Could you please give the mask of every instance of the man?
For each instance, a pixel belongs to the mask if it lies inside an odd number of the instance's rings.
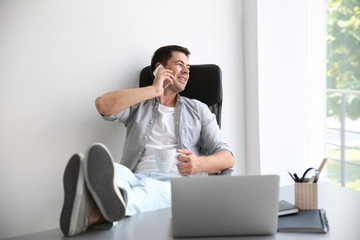
[[[70,236],[83,232],[90,226],[102,222],[116,222],[125,216],[129,216],[141,212],[170,207],[170,181],[172,177],[218,172],[224,169],[233,167],[234,159],[230,148],[223,139],[215,118],[206,105],[198,101],[182,97],[178,93],[184,90],[189,79],[190,67],[188,58],[190,54],[187,48],[174,45],[160,48],[155,52],[151,62],[151,69],[159,68],[151,86],[140,88],[118,90],[104,94],[96,99],[96,108],[105,120],[125,123],[127,130],[121,164],[114,163],[109,151],[103,144],[95,144],[90,147],[85,156],[76,153],[69,161],[64,174],[64,182],[65,198],[60,220],[61,229],[65,235]],[[157,168],[154,153],[155,147],[168,147],[177,148],[179,163],[168,173],[160,173]],[[211,155],[203,156],[199,151],[200,145],[204,145]]]

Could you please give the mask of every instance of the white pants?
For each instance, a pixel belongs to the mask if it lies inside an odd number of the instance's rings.
[[[116,185],[121,189],[126,203],[126,216],[131,216],[137,213],[142,212],[150,211],[158,209],[170,207],[171,205],[171,191],[170,180],[173,176],[166,174],[154,172],[146,173],[134,174],[131,170],[124,166],[118,163],[114,163],[114,176]]]

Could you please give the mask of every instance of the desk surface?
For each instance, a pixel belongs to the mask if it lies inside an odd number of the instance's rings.
[[[319,183],[318,189],[319,193],[319,207],[326,210],[330,228],[330,232],[326,234],[292,233],[277,233],[273,236],[233,237],[209,238],[210,240],[223,239],[253,239],[260,240],[303,239],[309,239],[313,240],[320,239],[335,239],[358,240],[360,235],[360,192],[355,191],[335,186],[329,184]],[[75,240],[80,239],[85,239],[89,240],[102,239],[112,240],[119,239],[133,240],[146,239],[146,240],[153,239],[159,240],[174,239],[172,236],[171,217],[171,208],[143,213],[123,219],[114,227],[110,230],[92,230],[71,238]],[[65,238],[59,229],[54,229],[48,231],[10,238],[12,240],[57,240]],[[294,203],[294,191],[293,186],[280,187],[280,200],[284,200]],[[208,238],[182,238],[187,240],[196,239],[204,240]]]

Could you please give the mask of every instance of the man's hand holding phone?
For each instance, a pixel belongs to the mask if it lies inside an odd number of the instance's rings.
[[[174,77],[171,70],[167,69],[164,68],[163,65],[159,64],[157,68],[154,70],[153,75],[155,76],[154,83],[155,84],[157,83],[155,82],[161,81],[162,83],[163,89],[165,89],[171,84],[172,84]]]

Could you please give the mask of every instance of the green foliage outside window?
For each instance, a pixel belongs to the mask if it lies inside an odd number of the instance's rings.
[[[328,0],[327,12],[327,88],[353,90],[360,90],[360,0]],[[356,120],[360,118],[360,95],[355,95],[351,94],[346,96],[346,116],[353,120]],[[341,94],[335,93],[327,94],[327,117],[339,117],[340,115]]]

